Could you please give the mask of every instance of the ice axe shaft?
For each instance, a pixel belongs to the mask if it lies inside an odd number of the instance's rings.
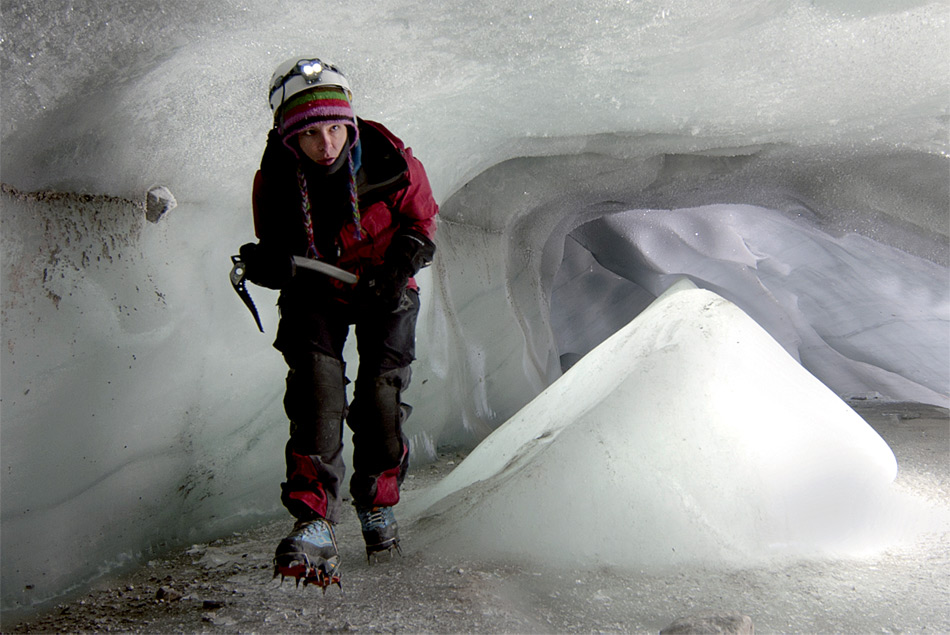
[[[246,287],[246,266],[239,255],[232,255],[231,259],[233,264],[230,274],[230,278],[232,285],[239,296],[251,312],[260,331],[264,332],[258,311]],[[324,262],[294,255],[293,260],[296,267],[312,270],[349,284],[357,284],[359,277],[354,274]]]
[[[293,260],[296,266],[318,272],[346,283],[351,284],[356,284],[359,279],[357,275],[334,266],[322,261],[307,258],[299,256],[294,256]]]

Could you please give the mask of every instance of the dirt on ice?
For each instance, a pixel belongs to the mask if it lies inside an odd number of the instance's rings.
[[[3,632],[262,633],[325,632],[498,632],[521,633],[576,632],[656,632],[685,616],[738,612],[751,617],[756,632],[950,633],[950,544],[947,533],[927,534],[912,543],[861,559],[800,561],[742,569],[683,568],[655,574],[620,569],[558,570],[522,562],[476,562],[427,553],[413,544],[413,525],[402,527],[403,556],[367,564],[355,514],[348,514],[336,530],[341,552],[342,590],[299,586],[272,578],[272,550],[291,525],[289,520],[276,521],[155,559],[140,568],[87,589],[83,595],[16,625],[3,624]],[[950,508],[950,423],[946,410],[914,404],[857,403],[853,405],[891,445],[901,466],[897,486],[939,508]],[[416,496],[451,470],[461,457],[444,453],[436,463],[418,468],[407,482],[405,497]]]

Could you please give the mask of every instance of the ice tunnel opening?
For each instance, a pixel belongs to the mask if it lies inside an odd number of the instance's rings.
[[[656,298],[654,294],[635,282],[605,268],[591,251],[587,249],[569,233],[564,242],[564,254],[553,283],[550,318],[562,372],[565,372],[590,351],[636,317]],[[597,319],[591,319],[595,312]]]
[[[438,266],[432,271],[440,287],[434,307],[439,317],[436,344],[455,352],[445,359],[431,357],[431,377],[448,376],[465,396],[453,410],[430,403],[435,420],[461,421],[461,426],[440,428],[435,444],[462,446],[483,438],[563,374],[563,369],[636,316],[681,277],[736,304],[821,382],[844,399],[878,398],[950,406],[950,289],[946,283],[950,248],[945,225],[950,186],[945,177],[948,160],[925,152],[869,149],[845,152],[830,147],[732,146],[717,140],[691,140],[687,150],[675,139],[663,139],[660,154],[653,139],[639,143],[619,134],[531,146],[532,153],[495,164],[473,177],[442,203]],[[576,145],[576,153],[551,153],[551,144],[561,150]]]
[[[820,231],[797,231],[794,227],[801,224],[801,213],[793,214],[751,205],[705,204],[697,207],[666,209],[633,209],[590,217],[565,235],[563,254],[550,288],[550,322],[563,371],[633,319],[678,280],[685,277],[701,288],[710,290],[733,302],[757,320],[798,360],[801,341],[795,330],[808,321],[806,317],[791,318],[796,302],[815,302],[808,288],[788,288],[786,276],[799,266],[794,257],[788,263],[772,252],[787,250],[783,241],[770,241],[767,234],[782,231],[795,235],[794,240],[813,245],[809,248],[795,247],[799,251],[828,251],[823,242],[832,240]]]
[[[565,235],[562,256],[550,287],[550,325],[562,372],[638,315],[679,278],[684,277],[738,305],[777,340],[789,354],[844,399],[882,398],[944,405],[947,390],[947,358],[945,269],[924,259],[913,259],[905,251],[853,234],[833,235],[800,215],[752,205],[710,204],[697,207],[662,210],[634,209],[600,215],[573,228]],[[916,298],[920,305],[907,305],[907,297]]]

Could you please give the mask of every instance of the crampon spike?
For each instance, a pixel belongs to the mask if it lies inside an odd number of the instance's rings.
[[[280,567],[275,565],[275,578],[280,575],[282,585],[285,578],[293,578],[298,589],[302,580],[305,587],[311,585],[321,588],[325,594],[328,587],[335,584],[342,591],[342,586],[340,576],[334,572],[328,572],[323,565],[316,567],[312,566],[308,563],[303,563],[297,562],[293,566],[285,567]]]
[[[379,556],[381,553],[385,553],[389,555],[390,560],[394,559],[394,553],[398,553],[401,558],[403,555],[398,541],[392,544],[388,547],[383,549],[377,549],[367,548],[367,563],[371,565],[379,562]]]
[[[328,587],[335,584],[342,592],[342,588],[340,576],[336,574],[328,574],[321,570],[317,572],[315,576],[304,578],[304,586],[313,585],[321,588],[325,596]]]

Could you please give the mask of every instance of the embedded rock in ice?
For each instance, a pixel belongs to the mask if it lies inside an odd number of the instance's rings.
[[[875,500],[896,476],[896,461],[889,447],[856,413],[798,364],[762,328],[729,301],[681,281],[634,320],[603,343],[480,444],[455,471],[411,508],[421,518],[420,531],[432,526],[435,546],[472,553],[517,555],[555,563],[660,566],[687,561],[727,560],[747,562],[776,555],[855,547],[875,509]]]
[[[147,192],[146,199],[146,218],[149,222],[156,223],[168,212],[177,207],[177,201],[174,196],[168,188],[164,186],[157,186],[152,188]]]

